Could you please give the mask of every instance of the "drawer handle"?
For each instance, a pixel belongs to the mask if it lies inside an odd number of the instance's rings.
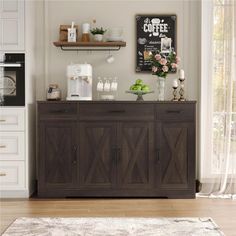
[[[173,113],[177,114],[181,113],[181,110],[168,110],[165,112],[169,113]]]
[[[111,110],[108,112],[113,113],[125,113],[127,111],[123,110]]]
[[[0,145],[0,148],[6,148],[6,145]]]
[[[68,113],[70,111],[66,109],[61,109],[59,110],[54,110],[50,112],[52,113]]]
[[[6,173],[2,172],[1,171],[0,176],[6,176]]]
[[[6,122],[6,119],[0,119],[0,122]]]

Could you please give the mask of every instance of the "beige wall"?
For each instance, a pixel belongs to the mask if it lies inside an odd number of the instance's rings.
[[[175,0],[177,1],[160,0],[150,1],[146,0],[138,1],[133,0],[125,1],[117,1],[113,0],[101,1],[96,0],[92,1],[83,1],[79,0],[75,1],[58,1],[52,0],[44,2],[38,2],[38,22],[37,33],[38,43],[37,47],[38,57],[37,74],[38,72],[37,85],[37,98],[41,99],[45,98],[45,89],[49,83],[58,83],[62,89],[64,98],[66,95],[66,66],[71,62],[81,63],[86,62],[91,63],[93,67],[93,77],[95,82],[98,76],[112,77],[117,76],[119,81],[118,99],[135,99],[134,95],[126,94],[125,92],[136,78],[141,78],[155,90],[155,78],[150,74],[141,74],[135,72],[136,48],[135,41],[136,37],[135,32],[135,14],[177,14],[177,48],[178,54],[182,59],[181,66],[186,70],[186,79],[187,95],[188,99],[198,99],[199,76],[200,38],[199,30],[200,26],[199,9],[199,3],[195,1]],[[127,47],[113,53],[116,61],[112,64],[108,64],[104,61],[109,52],[94,52],[90,53],[84,52],[64,52],[53,46],[53,41],[59,40],[58,29],[60,24],[70,24],[72,20],[81,25],[84,22],[92,22],[93,18],[97,20],[97,26],[102,26],[106,28],[113,27],[123,27],[125,32],[124,37],[127,43]],[[166,92],[166,97],[168,100],[171,96],[171,85],[173,78],[177,78],[178,74],[174,74],[167,77]],[[146,100],[155,99],[156,95],[146,95]]]
[[[154,76],[147,74],[139,74],[135,72],[136,49],[135,40],[135,14],[177,14],[177,47],[178,55],[182,58],[181,67],[185,69],[186,75],[186,95],[189,100],[200,100],[199,92],[200,84],[201,33],[201,0],[175,0],[171,1],[167,0],[109,0],[102,1],[98,0],[89,1],[89,0],[60,1],[56,0],[35,0],[37,5],[37,11],[36,15],[37,21],[37,38],[36,51],[37,57],[36,72],[37,76],[36,99],[45,99],[46,89],[49,83],[58,83],[62,89],[64,99],[66,95],[66,66],[71,62],[77,62],[79,63],[88,62],[92,64],[94,73],[94,80],[96,81],[97,76],[118,76],[119,80],[119,99],[127,99],[134,100],[135,97],[125,92],[136,78],[141,78],[154,89],[156,89]],[[128,46],[113,54],[115,57],[115,63],[110,65],[105,62],[106,52],[94,52],[91,54],[84,52],[62,52],[60,49],[53,46],[53,41],[58,40],[58,29],[60,24],[70,24],[72,20],[81,25],[85,21],[91,22],[95,18],[98,26],[111,27],[123,27],[125,32],[125,39]],[[173,74],[167,77],[166,92],[166,99],[171,99],[171,85],[173,78],[177,78],[178,74]],[[199,123],[197,114],[197,159],[199,159]],[[146,95],[145,99],[151,100],[156,98],[155,94],[150,95]],[[199,175],[199,168],[197,162],[197,175]],[[199,103],[197,103],[197,111],[199,111]]]

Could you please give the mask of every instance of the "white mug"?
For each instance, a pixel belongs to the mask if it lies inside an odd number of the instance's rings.
[[[110,55],[106,58],[106,62],[110,64],[114,62],[115,60],[114,56]]]

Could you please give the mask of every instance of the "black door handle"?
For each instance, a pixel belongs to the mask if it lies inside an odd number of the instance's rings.
[[[110,113],[125,113],[127,111],[123,110],[109,110]]]
[[[121,149],[122,148],[117,148],[117,163],[120,161]]]
[[[116,147],[113,147],[112,150],[112,160],[114,164],[116,164],[117,158],[117,151]]]
[[[73,164],[76,164],[77,162],[77,154],[78,146],[75,146],[73,147],[74,151],[74,155]]]
[[[179,113],[177,114],[181,113],[181,110],[168,110],[165,112],[170,113]]]
[[[70,111],[67,109],[61,109],[57,110],[52,110],[51,113],[67,113]]]
[[[156,150],[156,164],[158,164],[160,160],[160,149],[158,147]]]

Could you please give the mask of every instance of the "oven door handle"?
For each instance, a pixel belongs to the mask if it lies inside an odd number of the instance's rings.
[[[0,67],[20,67],[23,66],[19,63],[0,63]]]

